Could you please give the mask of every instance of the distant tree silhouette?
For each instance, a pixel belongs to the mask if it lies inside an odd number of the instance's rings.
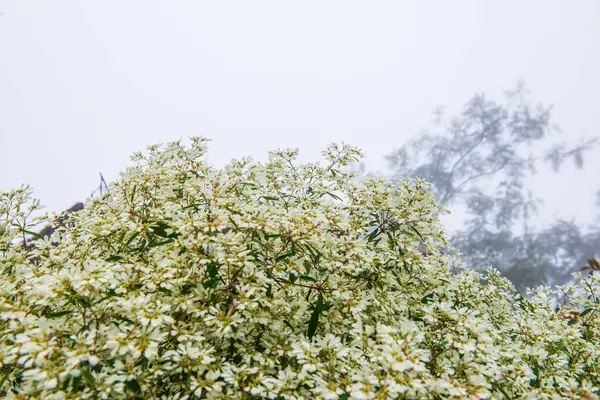
[[[521,290],[541,284],[562,284],[569,280],[573,271],[577,271],[584,262],[600,250],[600,231],[587,229],[571,221],[559,220],[542,229],[533,229],[530,219],[541,203],[526,186],[526,178],[536,173],[536,166],[541,162],[549,163],[555,172],[559,172],[562,163],[570,157],[578,169],[583,169],[585,152],[593,148],[598,139],[582,140],[579,145],[569,148],[564,144],[553,144],[541,151],[552,133],[560,133],[560,129],[551,123],[551,108],[540,105],[534,106],[526,100],[524,84],[519,84],[515,90],[507,92],[504,102],[496,102],[479,93],[468,101],[461,112],[444,125],[441,134],[424,133],[385,157],[393,169],[392,178],[404,176],[421,177],[432,182],[437,199],[449,208],[460,205],[465,207],[467,215],[463,228],[451,236],[452,243],[462,251],[467,264],[477,269],[491,265],[501,270]]]

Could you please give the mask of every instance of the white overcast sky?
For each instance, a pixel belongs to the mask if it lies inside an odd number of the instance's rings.
[[[513,87],[518,77],[525,80],[534,99],[555,105],[554,119],[563,129],[567,140],[597,135],[600,112],[600,0],[394,1],[60,1],[0,0],[0,191],[29,183],[48,211],[60,211],[85,198],[98,186],[100,171],[110,182],[129,164],[129,155],[152,144],[200,134],[212,138],[210,162],[218,167],[247,154],[264,161],[269,150],[288,147],[300,149],[304,160],[318,160],[327,143],[343,141],[361,147],[368,156],[367,165],[371,170],[384,168],[386,155],[431,121],[431,111],[440,104],[456,110],[477,91],[496,95]],[[547,215],[578,216],[583,222],[592,216],[594,192],[600,188],[600,151],[588,158],[585,173],[577,172],[569,164],[561,176],[541,175],[535,182],[536,193],[546,198]]]

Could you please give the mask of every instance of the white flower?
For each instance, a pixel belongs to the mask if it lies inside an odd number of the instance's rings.
[[[212,399],[255,397],[295,399],[310,398],[430,398],[436,395],[453,398],[502,398],[508,396],[528,398],[596,398],[598,393],[593,377],[600,348],[600,317],[595,299],[600,288],[599,276],[580,277],[576,288],[539,289],[528,304],[512,294],[510,283],[492,269],[484,277],[470,270],[454,273],[449,266],[461,260],[441,255],[423,257],[419,251],[420,237],[404,225],[413,224],[431,250],[447,244],[438,216],[441,211],[424,180],[391,182],[377,178],[354,181],[344,168],[360,154],[348,145],[332,145],[326,150],[327,165],[296,163],[297,150],[271,152],[267,164],[241,159],[218,171],[204,162],[205,139],[195,138],[191,149],[177,141],[136,155],[137,165],[127,170],[104,197],[93,199],[55,239],[56,246],[38,241],[32,254],[23,246],[13,246],[21,236],[29,190],[0,193],[0,269],[13,272],[0,275],[0,364],[6,372],[4,391],[18,384],[21,397],[59,399],[72,395],[97,398],[146,397],[186,399],[194,396]],[[548,305],[548,298],[569,293],[571,303],[556,311]],[[371,238],[367,237],[383,220],[394,220],[399,225]],[[27,261],[34,256],[41,260],[36,266]]]

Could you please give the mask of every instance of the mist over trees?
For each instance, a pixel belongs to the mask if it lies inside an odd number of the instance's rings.
[[[526,288],[546,284],[566,284],[571,278],[571,273],[578,270],[600,251],[600,230],[597,226],[583,226],[572,220],[558,219],[542,227],[536,226],[532,220],[543,203],[527,186],[527,179],[537,173],[537,167],[544,163],[549,164],[555,173],[559,173],[564,162],[571,160],[579,170],[584,168],[584,155],[595,147],[598,138],[583,140],[577,145],[570,147],[554,139],[562,131],[552,123],[551,107],[533,103],[528,99],[524,85],[520,82],[514,90],[507,92],[501,101],[490,99],[483,94],[476,94],[467,102],[459,113],[445,122],[439,114],[436,126],[442,130],[437,133],[426,131],[385,157],[392,169],[391,178],[408,177],[422,177],[432,182],[437,200],[451,210],[463,206],[466,213],[463,227],[450,235],[450,242],[461,251],[466,265],[475,269],[483,269],[490,265],[501,270],[523,294]],[[600,206],[600,190],[596,204]]]

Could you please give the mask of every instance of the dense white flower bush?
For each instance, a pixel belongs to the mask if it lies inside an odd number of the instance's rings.
[[[0,195],[0,392],[9,398],[196,399],[202,398],[255,399],[496,399],[597,398],[600,384],[600,329],[598,297],[599,278],[580,276],[577,290],[565,289],[558,307],[555,303],[556,292],[546,288],[533,292],[531,301],[516,295],[511,284],[492,269],[484,276],[471,271],[452,273],[459,260],[448,248],[438,217],[445,211],[435,203],[425,181],[354,180],[343,168],[361,156],[352,147],[332,145],[325,153],[327,164],[297,164],[295,151],[274,151],[265,165],[244,158],[219,171],[205,164],[206,139],[192,138],[190,147],[174,142],[134,155],[136,165],[125,172],[104,197],[93,199],[49,239],[23,243],[35,222],[29,215],[39,207],[27,187]]]

